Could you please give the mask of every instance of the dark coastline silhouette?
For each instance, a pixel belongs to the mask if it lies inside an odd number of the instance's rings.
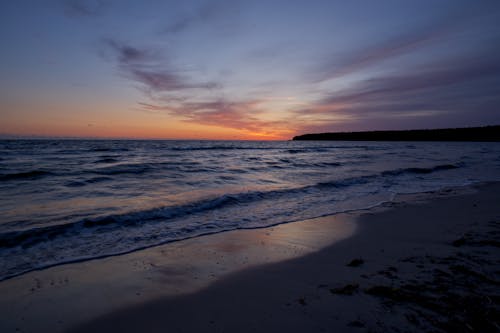
[[[486,142],[500,142],[500,125],[495,126],[461,128],[433,129],[411,130],[370,131],[352,132],[335,132],[327,133],[307,134],[296,136],[292,140],[328,140],[351,141],[463,141]]]

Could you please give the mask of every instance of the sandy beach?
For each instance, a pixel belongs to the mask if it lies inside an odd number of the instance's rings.
[[[438,192],[399,196],[392,202],[371,209],[260,229],[234,231],[177,242],[125,255],[61,266],[30,273],[0,282],[0,309],[2,316],[0,332],[113,332],[274,332],[278,331],[309,332],[419,332],[426,331],[449,332],[497,332],[499,328],[499,285],[500,183],[491,183],[476,186],[443,190]]]

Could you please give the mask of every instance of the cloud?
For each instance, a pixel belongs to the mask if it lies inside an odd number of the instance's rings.
[[[183,115],[187,117],[190,122],[209,125],[216,125],[226,127],[251,131],[262,131],[262,122],[252,115],[260,112],[259,111],[258,106],[260,102],[256,101],[230,102],[220,99],[215,101],[192,103],[187,103],[183,106],[186,111]]]
[[[487,6],[460,8],[441,20],[422,28],[381,41],[374,45],[321,62],[305,77],[314,84],[352,74],[362,74],[365,78],[370,72],[365,69],[381,64],[387,70],[353,83],[346,89],[324,92],[322,97],[307,107],[293,112],[302,122],[301,131],[363,130],[372,129],[465,126],[500,123],[498,108],[500,100],[500,46],[494,42],[500,35],[500,30],[495,23],[499,14],[498,5],[492,3]],[[394,59],[410,53],[413,57],[404,59],[405,66],[389,66]],[[419,56],[419,66],[411,62]],[[446,51],[443,46],[450,46]]]
[[[161,52],[154,49],[141,48],[117,41],[113,39],[104,39],[106,50],[104,55],[116,62],[117,66],[123,75],[132,81],[140,84],[147,101],[138,103],[139,110],[151,113],[167,113],[186,122],[234,129],[242,131],[248,134],[279,138],[288,137],[291,132],[288,124],[283,122],[262,120],[258,117],[263,111],[260,106],[262,100],[232,101],[225,98],[213,96],[213,92],[219,88],[219,84],[211,81],[199,82],[188,77],[185,72],[170,65]],[[204,90],[208,92],[208,97],[199,97],[192,89]]]
[[[346,55],[339,57],[331,57],[334,59],[323,63],[314,70],[312,74],[313,80],[319,82],[337,78],[356,72],[372,65],[393,57],[407,53],[432,41],[436,37],[431,34],[421,34],[416,33],[409,35],[401,36],[381,43],[370,48],[358,50],[352,54]]]
[[[232,95],[226,96],[217,82],[197,77],[195,72],[178,67],[162,50],[123,43],[114,39],[105,40],[106,50],[122,75],[134,83],[145,94],[145,99],[137,105],[141,111],[153,113],[166,113],[186,122],[234,129],[249,133],[260,133],[264,135],[285,137],[286,133],[319,130],[324,131],[342,129],[349,130],[362,129],[407,128],[435,126],[457,126],[473,124],[474,115],[491,123],[500,121],[498,110],[500,99],[500,47],[492,45],[487,51],[483,43],[460,38],[477,37],[477,31],[471,32],[464,28],[460,16],[452,15],[447,19],[383,41],[339,58],[333,58],[318,65],[308,77],[293,83],[305,86],[312,94],[303,93],[303,100],[310,100],[323,92],[321,96],[302,109],[296,110],[297,105],[287,106],[269,103],[261,99],[263,92],[248,91],[244,100]],[[180,18],[165,28],[165,32],[174,34],[189,30],[195,25],[212,20],[219,14],[217,4],[206,7]],[[324,81],[359,72],[365,78],[342,90],[324,92]],[[367,78],[370,72],[365,69],[393,59],[417,51],[424,51],[415,57],[398,59],[400,67],[389,67],[386,71]],[[274,107],[282,113],[279,121],[269,115],[273,110],[265,107]],[[418,66],[410,62],[417,57],[420,64],[433,57],[433,62]],[[443,50],[441,40],[451,45],[450,50]],[[466,47],[455,44],[464,40]],[[478,50],[471,45],[482,45]]]
[[[119,42],[113,39],[104,39],[104,43],[113,51],[116,58],[120,64],[146,63],[146,62],[159,60],[158,54],[150,50],[140,49],[124,43]]]
[[[191,99],[164,100],[163,103],[143,103],[139,105],[143,111],[167,113],[181,118],[187,122],[236,129],[252,133],[262,133],[266,135],[284,138],[294,133],[321,132],[336,130],[357,130],[465,126],[500,123],[498,108],[500,104],[500,65],[496,60],[500,55],[500,47],[493,47],[472,57],[460,57],[430,63],[426,66],[409,68],[396,74],[379,76],[363,80],[344,90],[325,93],[322,98],[299,110],[289,111],[289,118],[278,121],[268,121],[261,115],[270,111],[265,109],[267,100],[258,99],[243,101],[232,101],[222,98],[210,98],[203,102],[195,102]]]
[[[396,57],[416,52],[426,47],[433,46],[455,34],[459,34],[466,30],[467,24],[472,21],[480,19],[490,14],[478,9],[462,8],[459,5],[455,10],[448,13],[446,17],[442,17],[431,23],[384,40],[379,41],[374,44],[342,54],[331,54],[327,60],[321,62],[307,74],[313,82],[320,82],[341,77],[364,69]]]
[[[152,91],[157,92],[162,92],[175,91],[189,89],[213,89],[219,86],[214,82],[201,82],[203,83],[190,82],[184,77],[175,72],[159,69],[154,69],[136,68],[132,67],[127,69],[133,79],[143,84]]]
[[[198,82],[188,77],[186,71],[174,68],[164,58],[159,50],[139,48],[118,41],[113,39],[105,39],[104,42],[108,50],[110,50],[113,57],[122,73],[128,78],[136,82],[140,83],[149,94],[179,91],[190,89],[213,89],[219,86],[216,82]]]
[[[487,88],[483,83],[489,78],[500,78],[500,63],[493,57],[480,56],[472,59],[460,59],[444,61],[395,75],[372,78],[363,81],[356,86],[343,92],[337,93],[325,99],[324,103],[371,103],[385,101],[407,100],[408,96],[417,96],[424,100],[437,92],[456,92],[460,94],[480,94]],[[432,99],[436,102],[444,95],[440,94]],[[500,56],[500,49],[496,54]]]
[[[431,119],[441,119],[441,126],[467,125],[475,118],[500,123],[500,114],[497,109],[500,104],[500,64],[497,60],[500,56],[500,47],[495,46],[473,57],[450,59],[436,62],[423,67],[411,68],[394,75],[380,76],[361,81],[347,89],[327,94],[308,108],[295,111],[297,117],[305,119],[311,117],[317,120],[310,123],[309,129],[318,129],[337,128],[347,125],[360,129],[393,124],[405,124],[409,127],[432,125]]]
[[[104,43],[106,47],[105,56],[116,62],[117,66],[123,75],[134,82],[139,83],[148,101],[138,103],[139,110],[151,113],[167,113],[186,122],[234,129],[242,131],[248,134],[265,136],[277,138],[282,137],[285,132],[289,135],[290,131],[285,123],[276,121],[267,121],[259,119],[258,115],[262,113],[259,100],[241,101],[230,101],[222,97],[211,96],[213,92],[219,88],[219,84],[211,81],[199,82],[188,77],[184,71],[175,68],[168,63],[162,53],[154,49],[140,48],[111,39],[105,39]],[[192,89],[204,90],[208,92],[209,97],[199,97]]]
[[[67,16],[74,17],[87,17],[99,15],[106,6],[106,2],[103,0],[63,0],[64,11]]]
[[[233,102],[218,98],[210,101],[202,102],[192,102],[186,101],[176,106],[168,105],[162,105],[142,102],[138,103],[142,111],[154,113],[167,113],[179,117],[188,123],[193,123],[205,125],[222,127],[239,130],[254,135],[258,135],[264,137],[285,138],[290,136],[293,131],[289,122],[281,121],[273,121],[263,120],[258,117],[263,111],[261,108],[262,101],[257,100]]]

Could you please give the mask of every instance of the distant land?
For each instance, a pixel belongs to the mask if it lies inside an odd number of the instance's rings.
[[[292,140],[324,140],[347,141],[462,141],[485,142],[500,142],[500,125],[495,126],[461,128],[433,129],[409,130],[372,131],[350,132],[335,132],[327,133],[307,134],[296,136]]]

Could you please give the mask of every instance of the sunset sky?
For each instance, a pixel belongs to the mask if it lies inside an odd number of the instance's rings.
[[[421,1],[270,1],[54,0],[1,1],[0,8],[0,120],[0,134],[4,136],[97,137],[186,139],[288,139],[297,134],[315,132],[476,126],[500,124],[500,1],[443,0]]]

